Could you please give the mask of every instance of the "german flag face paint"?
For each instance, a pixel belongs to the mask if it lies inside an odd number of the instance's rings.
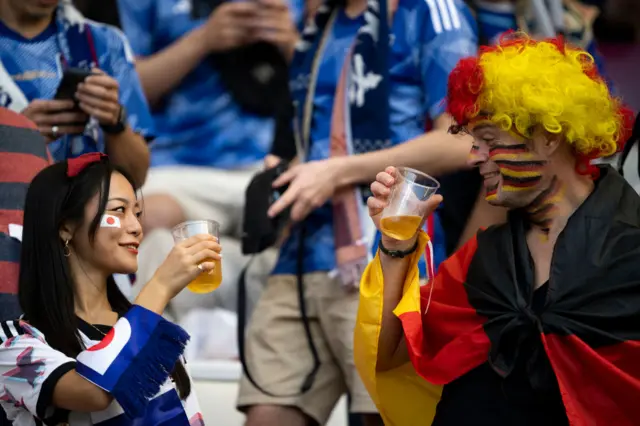
[[[522,143],[520,144],[495,144],[489,150],[489,159],[495,163],[498,167],[502,178],[502,191],[511,192],[527,191],[536,187],[542,179],[543,174],[542,172],[546,162],[540,159],[536,154],[532,153],[526,144]]]
[[[524,136],[515,131],[504,131],[489,119],[485,118],[480,118],[469,124],[468,130],[474,135],[474,142],[469,155],[469,164],[478,167],[485,180],[486,199],[494,204],[520,205],[520,202],[510,202],[504,198],[511,194],[527,194],[528,203],[533,196],[530,192],[540,190],[539,186],[542,181],[546,161],[533,151],[527,143]]]

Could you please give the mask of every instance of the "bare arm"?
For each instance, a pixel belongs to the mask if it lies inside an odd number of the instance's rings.
[[[114,163],[126,170],[131,176],[135,182],[137,187],[141,187],[146,178],[150,163],[150,155],[147,143],[143,137],[135,132],[128,126],[121,134],[106,135],[106,151]]]
[[[385,371],[401,365],[409,360],[406,345],[402,344],[403,340],[403,331],[401,322],[393,312],[402,298],[406,274],[417,260],[416,254],[406,256],[400,259],[390,257],[380,251],[379,255],[383,274],[383,304],[376,365],[377,371]],[[394,167],[387,167],[384,172],[377,173],[376,180],[371,186],[372,196],[367,201],[370,216],[378,229],[380,229],[380,221],[383,210],[387,205],[391,189],[396,181],[397,173]],[[417,233],[408,241],[399,241],[387,236],[383,232],[380,243],[389,250],[407,251],[414,246],[418,237]],[[441,195],[434,195],[425,202],[425,217],[434,212],[442,200]]]
[[[184,36],[163,50],[151,56],[136,58],[136,69],[139,75],[146,96],[150,105],[156,105],[165,95],[176,87],[203,59],[208,53],[204,39],[206,34],[203,28],[197,28]]]
[[[173,89],[210,53],[230,50],[248,43],[252,21],[258,9],[257,2],[226,2],[215,9],[203,25],[193,30],[163,50],[147,57],[137,59],[136,65],[145,93],[150,104],[155,105],[168,93]]]
[[[380,258],[383,274],[384,285],[383,290],[383,306],[378,346],[376,371],[386,371],[397,367],[409,361],[407,349],[404,343],[404,333],[400,319],[395,315],[393,311],[401,300],[406,275],[411,266],[411,256],[400,259],[394,259],[380,252]],[[405,250],[411,247],[415,242],[415,238],[409,242],[402,242],[402,248],[399,243],[395,250]]]
[[[75,370],[71,370],[62,376],[58,381],[54,389],[52,402],[55,407],[72,411],[85,412],[90,412],[103,411],[111,404],[113,397],[105,391],[82,377]]]
[[[344,157],[340,185],[341,187],[374,180],[379,171],[390,165],[400,165],[414,168],[433,175],[439,175],[467,167],[467,159],[471,148],[472,138],[465,136],[448,134],[448,129],[452,121],[451,117],[445,114],[440,116],[434,123],[434,129],[416,138],[391,148],[361,155]]]

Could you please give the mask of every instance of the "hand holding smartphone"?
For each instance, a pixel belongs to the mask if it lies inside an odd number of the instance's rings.
[[[77,86],[89,76],[93,74],[89,71],[71,68],[64,71],[62,80],[59,85],[53,100],[39,99],[34,99],[22,113],[37,125],[39,131],[50,141],[54,141],[65,135],[82,134],[89,119],[89,116],[81,110],[76,99]]]
[[[78,85],[83,82],[88,77],[92,75],[92,72],[87,70],[76,68],[69,68],[64,71],[62,79],[55,94],[54,99],[59,100],[75,100],[75,95],[78,89]],[[79,108],[76,104],[76,107],[79,111]]]

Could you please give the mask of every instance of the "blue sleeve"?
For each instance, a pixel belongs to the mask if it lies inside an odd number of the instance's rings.
[[[425,17],[420,36],[421,50],[421,74],[424,87],[424,110],[428,112],[429,119],[434,120],[446,110],[445,100],[447,92],[448,76],[461,58],[477,55],[478,40],[475,22],[468,7],[460,0],[443,1],[425,0],[423,6]]]
[[[118,0],[118,9],[123,30],[128,39],[131,44],[132,49],[136,56],[148,56],[155,52],[154,45],[155,25],[156,21],[155,16],[155,0]]]
[[[144,136],[148,141],[153,135],[153,122],[148,104],[135,68],[133,53],[127,39],[121,31],[113,27],[101,25],[95,31],[102,34],[105,43],[101,46],[106,49],[100,54],[100,66],[103,71],[115,78],[119,85],[120,102],[126,109],[128,122],[133,131]]]

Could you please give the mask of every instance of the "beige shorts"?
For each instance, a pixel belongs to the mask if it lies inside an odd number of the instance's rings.
[[[320,424],[325,424],[339,398],[347,391],[351,397],[350,411],[354,413],[377,413],[376,409],[355,368],[353,360],[353,333],[356,319],[359,296],[357,292],[347,293],[337,281],[329,277],[327,273],[305,274],[305,297],[312,336],[319,355],[321,365],[311,389],[306,394],[290,397],[270,397],[260,392],[244,376],[241,381],[237,406],[241,411],[253,405],[281,405],[297,407]],[[249,371],[258,384],[269,392],[278,395],[296,394],[313,366],[313,360],[302,324],[298,300],[296,277],[292,275],[271,276],[253,314],[247,331],[246,350]]]

